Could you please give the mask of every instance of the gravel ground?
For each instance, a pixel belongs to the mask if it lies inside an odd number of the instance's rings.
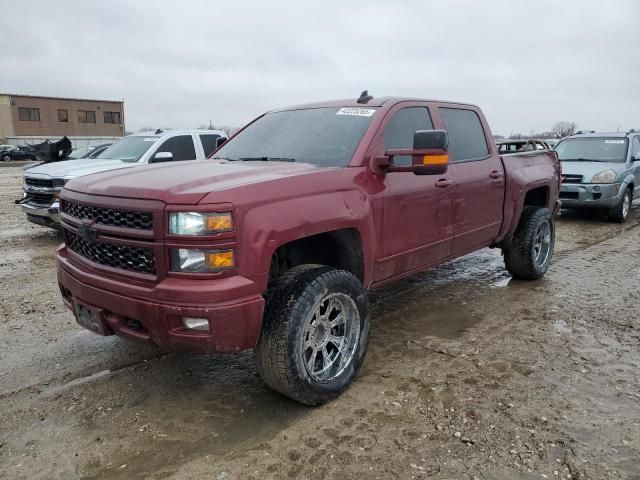
[[[559,220],[555,261],[545,279],[534,283],[514,281],[505,273],[499,252],[486,249],[371,294],[373,327],[369,353],[359,378],[341,398],[316,410],[300,406],[269,391],[257,377],[251,353],[214,357],[170,354],[113,337],[99,337],[78,327],[60,300],[55,277],[54,250],[60,239],[54,231],[28,224],[13,200],[20,195],[21,167],[0,167],[0,211],[3,254],[0,263],[0,479],[201,479],[330,478],[553,479],[640,479],[640,320],[637,313],[640,275],[640,210],[634,209],[626,226],[606,223],[597,215],[564,214]]]

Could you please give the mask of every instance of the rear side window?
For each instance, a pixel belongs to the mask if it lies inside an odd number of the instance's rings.
[[[181,135],[179,136],[173,137],[165,141],[157,150],[157,152],[172,152],[174,161],[192,160],[196,159],[195,150],[193,140],[191,135]]]
[[[204,151],[205,157],[207,157],[215,150],[216,146],[216,141],[219,137],[219,135],[207,134],[203,134],[205,135],[200,135],[200,139],[202,143]]]
[[[404,149],[413,147],[413,140],[415,131],[420,130],[433,130],[433,125],[427,108],[423,107],[409,107],[400,110],[395,113],[385,128],[383,136],[385,150],[392,149]],[[411,156],[396,156],[394,159],[394,164],[400,166],[410,166],[412,162]]]
[[[440,108],[440,112],[442,116],[449,138],[449,154],[452,162],[479,159],[486,157],[489,153],[484,131],[479,117],[476,112],[471,110],[448,108]]]

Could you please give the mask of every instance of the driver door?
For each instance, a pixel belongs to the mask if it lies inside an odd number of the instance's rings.
[[[411,271],[418,271],[447,257],[451,251],[453,240],[452,209],[452,197],[451,192],[453,185],[450,174],[436,175],[416,175],[412,172],[393,172],[385,175],[383,182],[382,256],[378,261],[375,276],[376,281],[393,278]],[[383,131],[382,140],[384,151],[391,149],[412,148],[415,130],[434,130],[429,109],[425,106],[400,107],[392,111]],[[394,158],[394,165],[405,166],[411,165],[411,156],[398,156]]]

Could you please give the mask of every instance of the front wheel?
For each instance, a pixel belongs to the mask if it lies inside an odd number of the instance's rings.
[[[609,220],[620,223],[624,223],[627,219],[631,208],[632,198],[632,193],[630,188],[627,188],[619,202],[618,205],[609,210],[608,213]]]
[[[363,362],[367,350],[370,328],[367,296],[359,280],[347,271],[314,265],[297,267],[280,279],[268,296],[262,331],[256,350],[257,370],[266,384],[276,391],[305,405],[319,405],[336,397],[346,389],[356,376]]]
[[[11,156],[7,155],[5,155],[2,157],[3,161],[9,161],[11,160]]]
[[[537,207],[525,207],[522,214],[518,227],[508,248],[504,249],[504,256],[506,268],[514,277],[523,279],[532,280],[541,278],[547,271],[553,255],[555,240],[555,225],[553,217],[549,209]]]

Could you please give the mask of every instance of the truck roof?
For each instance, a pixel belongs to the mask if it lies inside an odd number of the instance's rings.
[[[380,107],[390,107],[398,103],[411,101],[420,102],[425,102],[442,103],[460,105],[466,105],[478,108],[476,105],[459,102],[411,97],[400,97],[389,96],[385,97],[375,97],[365,103],[358,103],[357,98],[342,99],[336,100],[316,102],[301,104],[275,109],[269,112],[285,111],[311,108],[336,107],[350,107],[357,108]]]

